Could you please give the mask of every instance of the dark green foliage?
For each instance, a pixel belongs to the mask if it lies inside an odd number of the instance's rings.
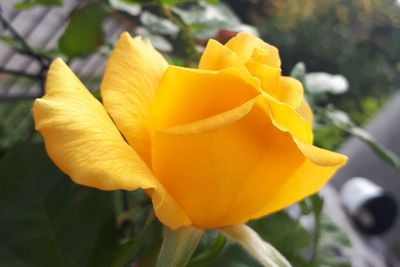
[[[27,1],[22,1],[16,4],[15,3],[15,8],[18,9],[26,9],[41,5],[46,6],[53,6],[57,7],[62,6],[63,2],[63,0],[25,0]]]
[[[254,260],[251,256],[238,245],[236,244],[230,244],[223,252],[222,254],[216,261],[209,265],[206,266],[209,267],[219,267],[223,266],[236,267],[263,267],[258,262]]]
[[[310,237],[307,231],[300,225],[298,220],[296,220],[289,216],[287,212],[281,211],[265,217],[261,219],[250,222],[250,226],[258,232],[263,239],[270,243],[279,251],[296,267],[299,261],[302,261],[300,257],[300,252],[305,249],[310,245]]]
[[[50,160],[46,154],[42,144],[21,143],[9,151],[0,162],[0,237],[0,262],[11,266],[109,266],[111,256],[116,246],[116,233],[115,218],[110,193],[84,187],[72,183]]]
[[[281,211],[265,217],[251,222],[249,224],[262,238],[271,244],[287,258],[291,262],[293,266],[308,266],[305,265],[307,261],[300,256],[301,252],[309,247],[310,243],[310,234],[300,225],[298,221],[289,216],[286,211]],[[240,246],[233,244],[229,244],[220,257],[214,262],[208,266],[215,267],[219,266],[246,267],[260,267],[262,266],[249,256]]]
[[[89,4],[78,10],[72,13],[68,27],[59,41],[59,49],[61,53],[71,57],[76,57],[83,56],[95,51],[95,50],[104,43],[103,37],[102,23],[106,16],[106,10],[102,4],[95,2]]]
[[[199,247],[203,249],[201,252],[190,261],[187,267],[200,267],[207,266],[215,261],[220,255],[224,249],[227,243],[225,237],[220,234],[217,234],[213,232],[205,233],[205,234],[201,243]]]
[[[2,103],[0,106],[0,150],[6,150],[15,143],[19,140],[28,138],[32,134],[33,128],[33,120],[31,115],[32,101],[21,101],[17,103]],[[22,87],[30,81],[22,78],[19,81]]]

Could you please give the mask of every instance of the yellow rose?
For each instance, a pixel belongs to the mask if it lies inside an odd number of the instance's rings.
[[[132,39],[126,32],[121,37],[107,65],[101,87],[101,93],[104,106],[95,99],[61,59],[54,60],[49,70],[44,97],[36,100],[33,109],[36,128],[43,134],[48,154],[58,167],[71,177],[76,183],[105,190],[123,189],[127,190],[144,189],[152,199],[155,212],[161,222],[172,228],[188,225],[204,228],[215,228],[243,223],[283,208],[319,190],[338,168],[346,162],[346,156],[312,146],[312,112],[304,100],[302,85],[292,78],[281,76],[279,55],[276,48],[247,33],[240,33],[224,46],[214,40],[210,41],[201,59],[198,70],[168,65],[164,58],[147,42],[138,37]]]

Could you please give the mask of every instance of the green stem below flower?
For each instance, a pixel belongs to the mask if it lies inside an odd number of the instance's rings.
[[[156,267],[184,267],[188,263],[198,244],[204,232],[204,230],[189,226],[185,226],[175,230],[171,230],[166,227],[164,233],[164,237],[163,241],[157,262]]]
[[[185,54],[188,67],[194,67],[197,65],[198,57],[198,52],[194,43],[191,29],[189,25],[188,25],[181,19],[172,12],[170,7],[166,5],[161,1],[159,1],[158,4],[161,11],[164,16],[178,26],[180,31],[180,37],[181,41],[184,45],[185,49]]]
[[[285,257],[271,245],[263,240],[253,229],[248,226],[244,224],[238,225],[217,229],[221,232],[227,237],[233,241],[238,243],[255,259],[265,267],[292,267]]]

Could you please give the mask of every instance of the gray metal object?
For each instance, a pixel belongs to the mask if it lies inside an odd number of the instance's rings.
[[[324,199],[324,210],[335,223],[340,226],[342,230],[346,233],[351,242],[351,248],[348,255],[350,260],[353,267],[392,267],[394,266],[399,267],[396,265],[388,265],[385,260],[385,255],[382,254],[380,250],[378,251],[372,248],[368,245],[360,234],[355,229],[350,219],[345,212],[341,205],[340,198],[339,194],[337,192],[331,185],[327,185],[321,190],[321,194]]]
[[[339,151],[349,157],[349,161],[347,165],[340,169],[331,182],[336,188],[340,188],[346,181],[352,177],[367,177],[385,189],[394,194],[400,203],[400,173],[395,169],[377,157],[377,155],[371,151],[369,147],[356,138],[352,137],[340,147]],[[382,144],[386,147],[391,149],[395,154],[400,155],[400,94],[396,94],[390,101],[374,118],[365,128],[370,133]]]
[[[398,206],[400,206],[400,173],[394,168],[383,161],[365,144],[356,138],[352,137],[340,147],[339,151],[349,157],[349,163],[340,170],[338,172],[332,180],[331,183],[337,190],[341,189],[344,183],[353,177],[366,177],[381,187],[391,195],[393,196],[396,201]],[[395,154],[400,155],[400,93],[393,96],[383,109],[372,119],[365,128],[370,133],[384,146],[391,149]],[[392,247],[396,254],[400,256],[400,221],[399,218],[389,231],[382,235],[379,240],[384,240],[383,244],[378,242],[380,247],[385,246]],[[366,242],[371,241],[367,237]],[[382,249],[380,248],[374,247],[374,249]],[[378,243],[374,241],[373,244]]]
[[[397,216],[397,206],[395,200],[381,187],[365,178],[359,177],[355,177],[345,182],[340,191],[340,198],[341,202],[348,214],[359,230],[368,235],[378,235],[388,231],[393,224]]]

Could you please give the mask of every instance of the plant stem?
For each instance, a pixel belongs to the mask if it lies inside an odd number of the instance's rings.
[[[164,237],[163,241],[157,262],[156,267],[184,267],[188,263],[198,244],[205,230],[199,229],[191,226],[187,226],[174,230],[172,230],[166,227],[164,233]]]
[[[0,73],[10,74],[11,75],[20,76],[32,79],[42,79],[42,76],[40,75],[28,73],[20,71],[8,69],[6,68],[0,67]]]
[[[263,240],[255,230],[245,224],[231,226],[217,229],[231,240],[238,243],[255,259],[261,264],[265,267],[293,267],[281,253],[271,245]]]
[[[315,215],[314,216],[314,224],[315,226],[313,236],[313,243],[311,251],[311,263],[314,267],[317,261],[317,252],[319,243],[321,227],[320,217]]]
[[[193,40],[192,32],[190,26],[185,23],[182,19],[177,16],[171,11],[170,7],[165,5],[161,0],[158,0],[158,4],[163,15],[178,26],[180,31],[180,36],[181,40],[185,47],[185,52],[188,66],[191,67],[195,66],[197,64],[198,56],[198,52],[194,43]]]
[[[37,54],[35,50],[30,46],[23,36],[20,35],[14,28],[8,20],[4,17],[0,9],[0,23],[4,25],[4,26],[18,42],[22,45],[23,49],[23,53],[28,55],[32,57],[38,61],[43,66],[48,66],[48,62],[50,59],[46,57],[46,58]]]
[[[318,258],[318,249],[321,233],[321,217],[323,205],[323,201],[322,198],[320,198],[318,194],[316,194],[308,198],[311,201],[314,219],[314,225],[313,242],[311,250],[311,261],[310,259],[311,266],[316,266],[316,265]]]

